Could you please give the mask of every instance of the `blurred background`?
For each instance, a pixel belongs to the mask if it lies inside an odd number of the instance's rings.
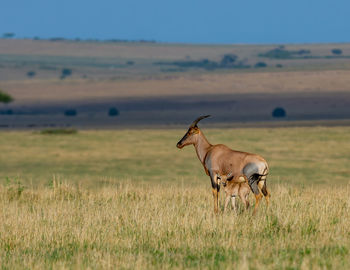
[[[350,117],[350,39],[349,32],[350,18],[347,13],[350,7],[347,1],[275,1],[175,1],[93,1],[51,1],[37,0],[20,3],[6,0],[1,3],[2,14],[0,18],[0,129],[42,128],[47,127],[109,128],[169,127],[189,124],[197,115],[210,114],[215,116],[207,121],[214,125],[231,127],[242,126],[327,125],[348,125]]]

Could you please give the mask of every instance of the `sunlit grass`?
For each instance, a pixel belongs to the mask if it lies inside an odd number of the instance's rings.
[[[0,268],[9,269],[89,268],[130,269],[170,268],[245,269],[350,269],[350,230],[348,225],[350,216],[349,183],[350,171],[348,165],[350,160],[349,127],[311,128],[241,129],[202,129],[211,143],[224,143],[235,149],[258,153],[265,157],[271,166],[267,184],[272,193],[271,206],[267,210],[265,202],[260,205],[257,215],[253,217],[251,210],[245,211],[240,206],[237,214],[229,213],[214,216],[209,180],[195,154],[193,147],[176,149],[175,144],[183,135],[185,130],[80,131],[75,134],[49,136],[34,132],[0,132]],[[249,203],[255,204],[251,194]]]
[[[272,185],[273,198],[269,210],[262,204],[257,215],[253,217],[251,210],[245,211],[240,207],[237,215],[230,212],[216,216],[212,212],[212,199],[206,185],[187,187],[176,184],[149,185],[148,183],[133,183],[132,179],[124,183],[115,184],[111,187],[90,191],[72,186],[64,182],[53,182],[52,187],[36,190],[28,189],[21,191],[18,196],[17,186],[2,186],[0,192],[1,196],[0,255],[2,268],[43,268],[111,268],[143,269],[156,268],[217,268],[292,269],[337,269],[350,267],[350,230],[348,225],[350,203],[348,197],[350,187],[308,188],[302,189],[285,185]]]

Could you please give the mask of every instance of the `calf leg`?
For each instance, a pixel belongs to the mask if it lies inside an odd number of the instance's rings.
[[[239,193],[240,198],[245,206],[246,209],[250,208],[249,207],[249,203],[248,199],[249,195],[245,195],[240,193],[240,195]]]
[[[250,205],[249,200],[249,195],[248,193],[245,197],[246,205],[246,209],[248,209]]]
[[[227,195],[225,201],[224,212],[228,211],[227,210],[228,205],[230,201],[230,197],[231,196]]]
[[[236,204],[235,199],[236,201],[236,196],[231,196],[231,201],[232,207],[234,211],[235,213],[236,211]]]

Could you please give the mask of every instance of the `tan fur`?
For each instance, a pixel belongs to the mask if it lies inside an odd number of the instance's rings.
[[[224,186],[224,189],[226,197],[225,202],[224,211],[226,211],[230,200],[231,198],[232,206],[233,210],[236,211],[235,199],[238,195],[247,209],[249,208],[249,202],[248,200],[250,192],[251,191],[247,181],[247,178],[244,176],[239,176],[235,177],[230,181],[227,180],[228,176],[226,175],[219,175],[220,181]]]
[[[209,116],[200,117],[193,122],[184,136],[177,144],[177,147],[181,149],[185,146],[193,144],[198,158],[202,164],[207,175],[209,175],[211,179],[213,189],[217,189],[215,193],[213,190],[214,204],[214,212],[217,213],[218,209],[218,195],[220,187],[216,175],[226,175],[231,172],[233,176],[241,176],[244,167],[250,163],[254,163],[258,168],[260,174],[268,174],[268,164],[260,155],[245,152],[237,151],[231,149],[225,145],[221,144],[214,145],[210,144],[197,125],[198,121]],[[259,200],[256,201],[255,211],[261,198],[256,196]],[[260,193],[262,188],[259,185]],[[266,182],[266,177],[264,179]]]

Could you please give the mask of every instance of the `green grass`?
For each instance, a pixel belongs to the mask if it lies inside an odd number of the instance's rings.
[[[263,201],[256,216],[252,216],[252,210],[244,211],[241,203],[237,215],[230,212],[214,216],[209,180],[196,156],[192,146],[179,150],[174,146],[186,131],[181,129],[159,130],[80,131],[76,134],[48,136],[35,132],[0,132],[0,268],[5,269],[117,269],[177,269],[181,268],[230,269],[350,269],[349,193],[350,189],[348,164],[350,160],[349,127],[315,128],[290,128],[202,129],[211,143],[224,143],[235,149],[258,153],[265,157],[271,166],[267,184],[272,194],[270,207],[266,209]],[[249,203],[255,204],[251,194]],[[221,196],[221,210],[224,204]]]
[[[45,185],[53,176],[67,178],[76,183],[83,181],[85,186],[97,187],[100,181],[105,182],[107,178],[126,179],[134,179],[153,182],[177,182],[183,179],[186,183],[195,184],[201,181],[209,182],[192,146],[179,150],[174,146],[186,130],[127,130],[125,131],[82,131],[72,136],[47,136],[34,132],[0,132],[0,181],[4,181],[5,177],[17,177],[26,185]],[[347,183],[350,176],[348,165],[350,161],[349,128],[345,127],[325,128],[317,127],[315,128],[235,129],[218,130],[214,129],[204,129],[203,131],[211,143],[224,143],[234,149],[261,154],[266,158],[270,165],[270,171],[269,182],[274,183],[302,184],[307,186],[320,183],[329,184],[336,183]]]

